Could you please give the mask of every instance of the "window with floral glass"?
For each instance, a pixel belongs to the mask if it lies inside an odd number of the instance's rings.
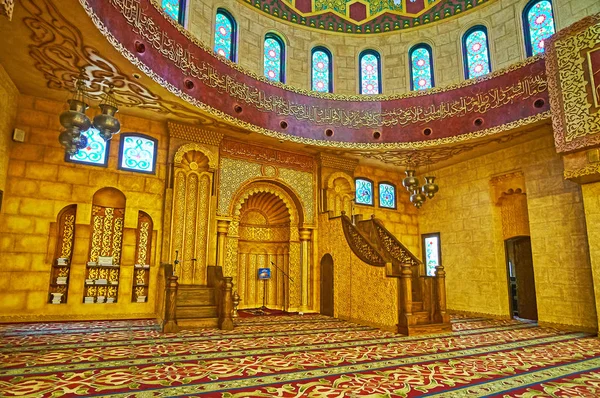
[[[265,36],[264,45],[264,75],[267,79],[284,83],[285,73],[285,46],[283,41],[277,34],[269,33]]]
[[[183,26],[184,21],[185,9],[185,0],[161,0],[161,4],[164,11],[172,18],[177,21]]]
[[[381,93],[381,66],[379,53],[373,50],[364,50],[359,57],[360,94],[372,95]]]
[[[420,44],[411,48],[409,52],[411,81],[411,90],[415,91],[420,90],[425,90],[434,87],[434,83],[433,60],[431,47],[426,44]]]
[[[525,39],[527,56],[532,56],[544,52],[545,48],[545,40],[555,33],[555,29],[552,4],[550,0],[531,0],[524,9],[522,18],[525,30]]]
[[[379,206],[383,208],[387,208],[394,209],[396,208],[396,189],[395,185],[385,182],[381,182],[383,183],[379,183]]]
[[[157,140],[151,137],[139,134],[122,134],[120,138],[119,163],[119,169],[152,174],[155,173],[156,157],[158,146]]]
[[[108,162],[108,154],[110,141],[104,141],[98,130],[93,127],[82,133],[87,139],[87,146],[79,150],[75,155],[67,155],[66,160],[70,162],[81,163],[91,165],[106,167]]]
[[[357,178],[355,181],[356,190],[355,193],[356,198],[355,200],[357,204],[366,205],[373,205],[373,182],[367,179],[361,178]]]
[[[217,11],[215,25],[214,50],[217,54],[230,60],[235,62],[236,58],[236,50],[237,28],[235,20],[227,10],[220,8]]]
[[[483,26],[479,25],[471,28],[464,34],[462,46],[463,50],[463,55],[465,78],[468,79],[479,77],[487,74],[491,72],[491,67],[487,32],[487,29]]]
[[[319,92],[333,92],[332,56],[329,50],[324,47],[315,47],[312,51],[311,64],[311,90]]]
[[[422,234],[422,239],[423,257],[425,265],[426,271],[427,276],[435,276],[436,272],[436,267],[441,264],[441,254],[440,233]]]

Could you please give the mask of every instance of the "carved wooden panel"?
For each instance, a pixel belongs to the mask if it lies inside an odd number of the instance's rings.
[[[151,261],[153,223],[152,219],[147,213],[140,211],[138,214],[138,225],[136,231],[136,252],[135,256],[136,262],[134,266],[132,294],[132,302],[147,302],[149,286],[149,277]]]
[[[56,304],[63,304],[67,302],[68,289],[70,270],[72,260],[75,235],[75,229],[76,205],[69,205],[62,209],[57,218],[57,230],[58,228],[57,241],[52,266],[49,293],[49,302]],[[66,264],[57,260],[58,258],[66,259]]]

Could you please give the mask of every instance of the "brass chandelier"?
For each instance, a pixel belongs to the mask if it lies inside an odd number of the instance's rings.
[[[432,199],[439,190],[439,186],[435,182],[435,176],[424,176],[425,184],[421,186],[419,180],[416,176],[416,163],[411,166],[410,157],[407,163],[407,168],[405,172],[406,176],[402,181],[402,185],[411,193],[410,200],[416,208],[420,208],[427,199]]]
[[[117,103],[113,96],[112,85],[109,87],[108,91],[104,92],[99,106],[102,113],[95,116],[92,122],[85,113],[89,106],[85,101],[85,97],[89,97],[85,85],[85,79],[82,71],[75,81],[75,91],[73,97],[67,101],[69,109],[60,114],[60,123],[65,129],[59,136],[59,141],[68,155],[74,155],[87,146],[87,138],[83,133],[90,129],[92,126],[97,129],[104,140],[107,141],[120,131],[120,122],[116,119],[115,115],[118,111]]]

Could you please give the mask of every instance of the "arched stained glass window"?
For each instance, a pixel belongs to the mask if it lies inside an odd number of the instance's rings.
[[[108,154],[110,141],[104,141],[99,131],[93,127],[82,133],[87,139],[87,146],[79,150],[75,155],[67,155],[66,160],[71,162],[106,167],[108,162]]]
[[[411,48],[409,52],[411,81],[411,90],[415,91],[420,90],[425,90],[434,87],[433,57],[431,47],[426,44],[420,44]]]
[[[332,56],[328,49],[321,47],[316,47],[312,49],[311,65],[311,90],[319,92],[333,92]]]
[[[216,15],[215,32],[214,51],[219,55],[235,62],[236,58],[236,49],[237,27],[235,20],[230,13],[223,9],[219,8]]]
[[[545,48],[545,40],[556,32],[555,31],[552,4],[549,0],[533,0],[528,3],[523,12],[523,20],[525,32],[526,51],[528,56],[539,54],[544,52]]]
[[[164,11],[172,18],[177,21],[183,26],[184,21],[185,9],[185,0],[161,0],[161,5]]]
[[[487,30],[484,26],[479,25],[471,28],[463,35],[463,53],[465,74],[465,78],[468,79],[474,78],[485,75],[491,72],[491,68],[490,59]]]
[[[285,46],[283,41],[277,34],[269,33],[265,36],[264,45],[264,76],[273,81],[284,82],[285,74]]]
[[[360,79],[360,93],[370,95],[381,93],[381,66],[379,53],[372,50],[364,50],[359,57]]]
[[[387,208],[394,209],[396,208],[396,190],[395,185],[390,183],[386,183],[382,182],[383,183],[379,183],[379,206],[383,208]]]
[[[362,178],[358,178],[355,180],[356,192],[355,191],[356,199],[356,203],[364,205],[373,205],[373,182],[367,179]]]
[[[156,155],[158,147],[158,141],[151,137],[139,134],[122,134],[120,138],[119,163],[119,169],[147,173],[153,174],[155,171],[156,159]]]

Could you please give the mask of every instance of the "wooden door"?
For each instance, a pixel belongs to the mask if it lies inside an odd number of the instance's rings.
[[[320,274],[321,276],[321,287],[320,291],[321,299],[320,311],[322,315],[333,316],[334,314],[334,296],[333,261],[333,257],[329,254],[325,254],[321,260]]]
[[[516,281],[517,311],[519,317],[532,320],[538,320],[534,272],[530,237],[518,237],[507,240],[507,256],[514,266],[514,274]]]

